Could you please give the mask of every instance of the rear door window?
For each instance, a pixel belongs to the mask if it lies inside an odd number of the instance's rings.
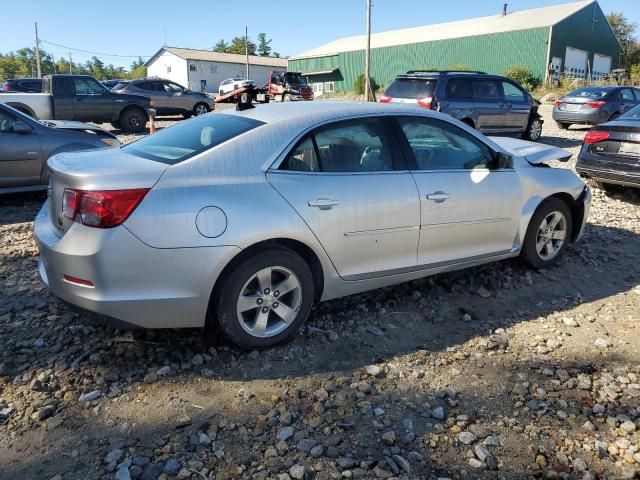
[[[501,93],[499,84],[496,80],[488,79],[474,79],[473,82],[474,98],[481,100],[501,100]]]
[[[621,97],[624,101],[628,101],[635,102],[635,99],[633,93],[631,89],[622,89],[620,92]]]
[[[258,127],[264,123],[253,119],[235,115],[219,114],[199,116],[187,122],[181,122],[131,143],[123,148],[127,153],[171,165],[179,163],[187,159],[232,139],[237,136]]]
[[[360,119],[336,122],[316,129],[299,143],[287,157],[280,167],[280,170],[322,172],[377,172],[394,170],[393,156],[385,132],[384,125],[379,118]]]
[[[408,98],[412,99],[429,97],[433,97],[437,81],[434,79],[426,79],[400,78],[393,81],[393,83],[389,86],[385,92],[385,95],[394,98]]]
[[[446,96],[450,98],[457,99],[469,99],[473,97],[473,91],[472,80],[469,78],[453,78],[448,81],[446,91]]]

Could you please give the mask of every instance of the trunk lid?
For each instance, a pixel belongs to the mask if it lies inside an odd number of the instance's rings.
[[[528,163],[535,165],[554,160],[564,162],[568,161],[572,156],[571,152],[557,147],[523,140],[506,137],[488,137],[493,141],[509,153],[513,155],[522,157],[526,159]]]
[[[636,170],[640,168],[640,122],[636,120],[627,120],[621,119],[602,124],[593,128],[592,131],[605,132],[609,134],[608,139],[589,144],[589,151],[593,154],[601,156],[608,157],[613,161],[631,166]]]
[[[58,235],[62,237],[74,222],[62,216],[62,202],[64,190],[68,188],[83,190],[118,190],[127,189],[150,188],[156,183],[168,167],[168,165],[126,153],[118,149],[105,149],[101,150],[67,153],[61,153],[50,158],[47,163],[50,174],[48,193],[49,201],[49,219]]]

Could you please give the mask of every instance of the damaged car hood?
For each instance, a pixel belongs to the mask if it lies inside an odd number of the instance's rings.
[[[44,120],[40,122],[48,127],[57,129],[72,130],[95,132],[98,132],[103,135],[108,137],[117,138],[114,134],[100,127],[90,124],[80,122],[76,121],[58,120]]]
[[[497,144],[509,153],[513,155],[525,158],[530,164],[534,165],[543,163],[554,160],[564,162],[568,161],[571,157],[572,153],[564,149],[548,145],[517,139],[505,137],[489,137],[493,142]]]

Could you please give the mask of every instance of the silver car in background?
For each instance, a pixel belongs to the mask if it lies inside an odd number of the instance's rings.
[[[158,116],[169,115],[181,115],[187,118],[194,116],[205,114],[216,108],[213,99],[204,93],[192,91],[176,83],[169,80],[153,77],[149,78],[132,80],[125,84],[121,83],[115,86],[113,92],[120,94],[135,94],[144,96],[151,99]]]
[[[49,180],[49,173],[45,165],[49,157],[62,152],[118,147],[120,144],[115,135],[97,126],[74,121],[50,120],[37,120],[9,106],[0,104],[0,194],[33,191],[46,190]]]
[[[565,150],[520,140],[487,137],[447,115],[403,106],[341,102],[300,102],[213,113],[172,126],[114,151],[60,155],[50,160],[51,178],[50,196],[35,220],[35,235],[40,251],[40,274],[54,294],[77,307],[105,317],[148,328],[219,326],[232,341],[245,348],[267,347],[293,336],[308,316],[313,303],[448,271],[521,255],[534,268],[546,268],[558,262],[569,243],[581,237],[592,199],[588,187],[569,169],[542,168],[547,160],[567,160],[571,155]]]

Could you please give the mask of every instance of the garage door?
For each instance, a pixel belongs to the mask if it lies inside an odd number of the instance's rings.
[[[564,71],[565,75],[573,77],[585,78],[587,73],[587,60],[588,54],[586,51],[577,49],[572,47],[566,47],[565,61],[564,64],[565,66]]]
[[[595,53],[594,58],[592,72],[593,72],[592,77],[594,79],[599,79],[609,74],[611,70],[612,58],[608,56]]]

